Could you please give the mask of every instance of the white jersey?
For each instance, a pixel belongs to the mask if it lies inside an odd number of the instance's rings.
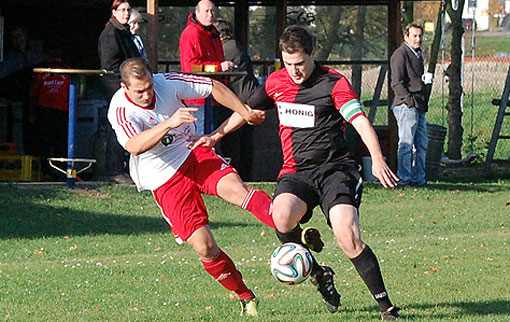
[[[114,129],[118,141],[124,148],[129,139],[145,130],[149,129],[169,118],[180,108],[185,107],[183,100],[208,97],[212,91],[212,80],[208,78],[176,73],[154,74],[154,104],[150,107],[142,107],[132,102],[122,88],[117,91],[112,98],[108,112],[108,119]],[[158,188],[171,178],[188,157],[191,151],[188,147],[189,143],[187,139],[195,134],[195,124],[187,123],[175,128],[171,129],[165,137],[151,149],[137,156],[131,155],[130,160],[130,174],[138,189],[139,190],[154,190]]]

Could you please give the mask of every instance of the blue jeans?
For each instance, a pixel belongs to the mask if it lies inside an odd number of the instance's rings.
[[[398,161],[398,168],[397,175],[400,179],[402,184],[409,184],[421,185],[426,183],[425,170],[425,161],[428,142],[428,138],[426,130],[426,122],[425,113],[420,113],[415,107],[409,107],[405,104],[396,106],[392,108],[397,122],[399,139],[398,144],[398,151],[397,155]]]

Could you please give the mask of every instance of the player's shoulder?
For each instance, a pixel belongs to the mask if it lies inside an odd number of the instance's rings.
[[[269,89],[277,87],[284,86],[288,83],[289,79],[288,73],[287,72],[285,68],[283,68],[270,74],[267,79],[265,83],[266,90],[267,89]]]
[[[344,75],[340,72],[332,68],[324,66],[320,66],[320,71],[321,71],[318,76],[320,77],[332,79],[333,80],[346,79]]]

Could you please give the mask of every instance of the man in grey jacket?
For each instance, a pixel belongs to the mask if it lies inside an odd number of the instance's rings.
[[[404,28],[404,43],[392,54],[390,62],[391,76],[391,86],[395,94],[392,106],[397,123],[399,140],[398,145],[398,169],[397,174],[400,179],[399,185],[403,186],[412,185],[420,186],[426,184],[425,169],[425,160],[428,141],[425,114],[428,109],[425,99],[425,85],[424,81],[431,82],[431,75],[424,75],[424,66],[421,48],[423,32],[423,27],[413,23]]]

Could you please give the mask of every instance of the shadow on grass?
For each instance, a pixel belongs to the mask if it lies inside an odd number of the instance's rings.
[[[510,302],[503,300],[495,300],[491,301],[467,302],[419,303],[421,304],[411,304],[407,306],[401,307],[401,311],[399,312],[403,320],[428,319],[436,321],[441,320],[449,320],[453,319],[463,321],[461,320],[466,320],[470,317],[481,317],[489,315],[499,315],[506,316],[510,315]],[[342,310],[353,312],[360,311],[373,312],[377,312],[377,307],[375,306],[368,306],[360,309],[356,308],[344,309]],[[437,312],[443,310],[448,310],[448,313],[444,312]]]
[[[430,190],[435,191],[433,190],[440,191],[467,191],[488,192],[493,192],[510,191],[510,187],[507,185],[498,185],[486,183],[452,183],[443,182],[439,183],[432,183],[423,188]],[[419,187],[416,189],[424,189]]]
[[[426,317],[434,319],[446,319],[457,318],[461,320],[470,316],[475,317],[473,316],[499,315],[510,315],[510,302],[503,300],[495,300],[491,301],[469,302],[436,303],[438,304],[418,304],[411,307],[404,308],[401,315],[406,319],[421,318]],[[435,312],[435,310],[440,308],[453,309],[457,311],[448,314]],[[425,314],[413,312],[413,309],[420,310],[424,310],[430,313]]]
[[[418,191],[422,190],[433,191],[474,191],[483,193],[484,192],[499,192],[506,191],[510,192],[510,186],[507,184],[503,185],[499,185],[494,182],[492,183],[460,183],[440,182],[436,183],[432,182],[427,184],[426,186],[418,187],[411,186],[402,188],[395,188],[395,190],[400,190],[404,191],[408,190],[412,191],[416,190]],[[363,184],[372,187],[380,187],[382,190],[382,184],[369,182]]]
[[[57,198],[62,198],[57,191],[47,190],[42,191],[28,190],[8,190],[0,189],[0,240],[16,238],[24,238],[59,237],[67,235],[75,236],[108,234],[113,235],[126,235],[150,233],[171,233],[170,227],[160,215],[151,217],[145,214],[123,214],[119,211],[115,213],[107,212],[78,210],[51,205],[41,205],[41,200],[51,200]],[[211,228],[234,226],[238,227],[251,225],[246,223],[224,222],[211,222]],[[105,198],[103,202],[107,203],[112,201]]]

